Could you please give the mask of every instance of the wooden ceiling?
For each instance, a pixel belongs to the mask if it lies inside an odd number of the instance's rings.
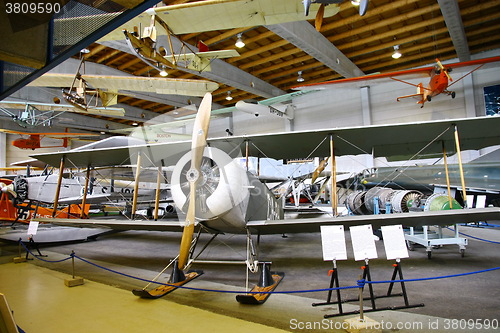
[[[366,74],[406,69],[426,65],[433,62],[436,57],[442,60],[457,58],[457,53],[437,0],[370,0],[367,14],[361,17],[349,1],[344,1],[340,6],[340,13],[325,19],[320,33]],[[286,92],[292,92],[291,87],[297,85],[298,71],[302,71],[303,83],[313,83],[342,78],[339,74],[288,41],[262,26],[179,35],[180,40],[195,46],[200,39],[213,50],[237,49],[241,56],[223,60],[228,63]],[[500,2],[496,0],[460,0],[458,2],[470,55],[500,48]],[[158,76],[158,72],[133,55],[99,44],[95,43],[89,46],[90,52],[85,55],[87,61],[102,64],[129,73],[140,76]],[[237,101],[251,99],[259,100],[263,97],[220,83],[220,88],[213,93],[213,102],[226,106],[233,106]],[[125,96],[120,96],[118,102],[158,113],[172,112],[174,106]],[[198,78],[195,75],[177,70],[168,72],[170,78]],[[234,46],[237,33],[242,33],[246,46],[239,49]],[[391,57],[394,45],[399,45],[403,56],[396,60]],[[192,1],[166,1],[167,5],[183,3]],[[225,98],[229,90],[234,100],[228,101]],[[112,119],[115,121],[129,124],[125,119]]]

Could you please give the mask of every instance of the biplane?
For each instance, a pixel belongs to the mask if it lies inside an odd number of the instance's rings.
[[[430,102],[432,98],[440,94],[445,94],[455,98],[456,92],[447,89],[480,68],[487,64],[500,61],[500,57],[486,58],[444,65],[436,58],[437,65],[433,66],[393,72],[369,75],[358,77],[309,84],[293,87],[293,89],[304,90],[334,88],[339,85],[348,85],[353,84],[357,86],[364,86],[369,85],[369,82],[381,82],[384,80],[393,80],[413,86],[417,88],[417,93],[409,95],[401,96],[397,97],[397,101],[406,98],[412,97],[417,99],[417,103],[423,107],[425,102]],[[470,68],[472,69],[454,81],[449,73],[454,69],[464,69]],[[427,86],[422,83],[416,84],[406,81],[406,80],[420,76],[431,77]]]
[[[118,230],[141,229],[172,231],[182,231],[179,255],[171,264],[173,268],[169,287],[162,286],[152,290],[135,290],[134,294],[147,298],[157,298],[175,290],[177,286],[188,282],[201,275],[201,271],[187,271],[195,262],[195,249],[199,237],[193,237],[196,232],[247,234],[248,250],[247,268],[253,272],[257,271],[259,261],[254,248],[252,234],[264,235],[277,233],[318,232],[321,225],[357,225],[372,224],[375,229],[383,225],[402,224],[411,226],[442,225],[500,218],[500,208],[455,209],[443,211],[426,211],[365,216],[338,216],[337,212],[335,160],[336,155],[354,155],[370,151],[375,156],[391,156],[404,154],[424,148],[425,152],[442,152],[444,145],[450,151],[462,149],[476,149],[500,143],[497,131],[500,121],[500,117],[484,117],[433,121],[416,123],[342,128],[230,137],[207,138],[211,107],[211,95],[207,93],[200,106],[195,121],[191,141],[184,141],[98,149],[81,149],[64,152],[33,155],[33,157],[51,165],[59,165],[62,170],[65,161],[76,167],[98,167],[124,164],[135,165],[137,169],[172,165],[173,169],[170,181],[172,196],[182,222],[157,220],[153,223],[142,220],[82,219],[77,221],[66,219],[37,219],[41,221],[70,226],[89,227],[105,227]],[[283,198],[278,198],[254,175],[250,173],[237,161],[237,157],[263,156],[277,159],[288,158],[299,158],[313,154],[317,156],[329,156],[331,169],[332,216],[317,218],[285,219],[283,213]],[[272,274],[264,263],[263,271],[272,275],[269,284],[256,286],[254,291],[273,290],[283,277],[279,274]],[[260,304],[268,298],[250,294],[237,298],[241,303]],[[460,144],[456,143],[458,130],[460,130]]]

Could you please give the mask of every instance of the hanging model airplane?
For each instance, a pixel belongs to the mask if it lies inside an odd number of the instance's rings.
[[[391,125],[326,129],[322,130],[214,138],[207,138],[211,105],[211,95],[207,94],[202,101],[196,118],[191,141],[187,141],[87,150],[82,150],[34,155],[38,159],[49,164],[64,167],[64,161],[78,167],[95,167],[125,164],[136,165],[138,171],[143,167],[175,165],[170,180],[173,199],[180,212],[186,218],[182,224],[178,221],[110,220],[89,220],[39,219],[39,221],[82,227],[106,227],[119,230],[138,229],[173,231],[183,230],[179,255],[172,263],[173,271],[169,285],[150,290],[136,290],[133,294],[148,298],[160,297],[199,276],[201,271],[186,271],[195,261],[195,248],[199,237],[193,237],[195,232],[209,231],[213,233],[238,233],[247,235],[248,251],[247,268],[256,272],[258,263],[251,235],[256,233],[260,235],[277,233],[318,232],[321,225],[357,225],[372,224],[375,229],[383,225],[402,224],[412,226],[435,225],[446,225],[479,220],[500,219],[500,208],[466,209],[457,209],[442,211],[427,211],[367,216],[337,216],[337,209],[335,172],[332,172],[331,191],[333,216],[320,218],[283,219],[283,198],[276,198],[267,187],[254,175],[246,171],[235,158],[241,154],[246,157],[264,155],[274,159],[299,158],[313,154],[317,156],[329,156],[330,164],[334,171],[336,155],[348,155],[372,152],[374,156],[395,156],[425,148],[424,152],[442,152],[442,145],[450,148],[475,149],[500,143],[498,132],[500,117],[483,117]],[[283,278],[283,274],[271,274],[265,264],[262,272],[269,273],[267,283],[257,286],[254,291],[273,290]],[[247,294],[236,297],[241,303],[260,304],[266,300],[268,295]],[[458,145],[458,128],[462,134]]]
[[[317,31],[320,31],[323,22],[325,7],[332,4],[337,5],[345,1],[346,0],[305,0],[303,1],[305,12],[305,16],[308,16],[309,14],[311,4],[321,4],[317,12],[315,19],[315,27]],[[359,6],[359,15],[364,16],[368,8],[369,0],[359,0],[355,1],[351,1],[355,6]]]
[[[151,16],[155,15],[168,24],[169,29],[177,35],[201,32],[277,24],[296,21],[303,21],[307,19],[304,15],[303,3],[299,0],[255,0],[251,1],[241,0],[209,0],[151,8],[102,38],[98,41],[123,40],[123,30],[134,31],[134,27],[147,27],[151,25]],[[334,4],[326,7],[324,17],[329,17],[338,13],[339,5]],[[317,9],[311,7],[310,13],[315,16]]]
[[[188,69],[200,72],[205,71],[211,71],[211,63],[213,60],[240,56],[236,50],[227,50],[209,51],[208,46],[201,41],[198,42],[198,52],[193,51],[190,46],[178,38],[176,40],[180,41],[181,45],[178,51],[174,51],[174,46],[172,43],[172,37],[177,37],[163,20],[153,13],[151,20],[151,25],[144,28],[144,32],[140,36],[138,28],[134,26],[134,33],[124,29],[125,39],[131,51],[139,58],[152,67],[158,70],[162,76],[168,76],[167,68],[172,69]],[[162,28],[163,34],[167,35],[167,39],[168,45],[163,46],[158,44],[156,22]],[[167,55],[167,48],[171,52]]]
[[[68,147],[68,139],[71,138],[98,136],[100,134],[86,133],[74,133],[68,132],[52,133],[48,132],[42,133],[37,133],[23,132],[10,130],[0,129],[0,132],[11,134],[18,134],[22,136],[29,136],[26,138],[20,138],[12,141],[12,145],[18,148],[23,149],[31,149],[33,150],[41,148],[56,148],[61,147],[65,148]],[[61,145],[43,146],[41,144],[41,140],[45,137],[60,139],[64,141]]]
[[[387,73],[369,75],[357,77],[304,85],[294,87],[293,89],[303,90],[329,88],[335,88],[336,85],[345,85],[354,84],[358,86],[366,86],[372,81],[379,82],[390,79],[417,87],[417,93],[408,95],[397,97],[397,101],[406,98],[412,97],[418,99],[417,103],[423,107],[425,102],[430,102],[432,98],[440,94],[445,94],[455,98],[456,92],[448,90],[449,87],[458,82],[475,71],[487,64],[500,61],[500,57],[493,57],[444,65],[436,58],[437,65],[433,66]],[[430,76],[430,81],[425,88],[423,83],[415,84],[404,80],[397,77],[413,78],[419,76]],[[464,75],[453,81],[449,73],[454,69],[463,68],[471,67],[472,69]]]
[[[81,69],[84,64],[83,58],[75,75],[70,74],[50,73],[46,73],[29,84],[30,86],[57,87],[63,88],[62,93],[65,100],[83,113],[97,113],[106,114],[109,105],[117,104],[117,95],[127,95],[127,91],[144,91],[149,92],[153,91],[159,94],[169,94],[193,96],[202,96],[207,92],[212,92],[218,88],[218,84],[207,80],[179,79],[151,77],[96,75],[92,75],[81,73]],[[100,103],[103,107],[98,107]],[[110,109],[110,113],[115,111]]]

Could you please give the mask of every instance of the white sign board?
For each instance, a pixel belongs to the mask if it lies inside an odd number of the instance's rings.
[[[359,226],[354,226],[350,227],[351,238],[355,259],[357,261],[368,259],[374,259],[378,257],[373,233],[372,226],[370,225],[363,225]]]
[[[344,228],[341,224],[340,226],[320,226],[321,230],[322,243],[323,255],[324,261],[343,260],[347,260],[347,255],[346,244],[345,239]]]
[[[29,235],[36,235],[39,223],[40,222],[30,221],[27,233]]]
[[[409,257],[408,251],[406,245],[405,239],[404,232],[402,225],[393,225],[391,226],[382,226],[381,228],[383,237],[386,256],[388,260],[405,258]]]

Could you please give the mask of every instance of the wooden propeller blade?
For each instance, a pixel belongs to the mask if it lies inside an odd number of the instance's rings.
[[[315,27],[317,31],[320,31],[322,26],[324,14],[325,9],[325,5],[323,4],[321,4],[318,10],[315,20]]]
[[[314,171],[312,175],[311,184],[314,184],[316,180],[319,176],[324,170],[327,164],[328,158],[327,156],[327,158],[321,161],[319,165]]]
[[[441,70],[444,71],[445,75],[448,77],[449,81],[453,81],[451,77],[446,69],[442,64],[439,59],[436,59],[436,61]]]
[[[196,188],[201,172],[201,163],[206,142],[209,127],[212,99],[212,94],[206,93],[201,103],[195,120],[192,137],[191,154],[191,167],[187,173],[187,177],[190,184],[190,191],[189,204],[182,236],[179,255],[178,267],[183,270],[187,263],[194,230],[196,199]]]

